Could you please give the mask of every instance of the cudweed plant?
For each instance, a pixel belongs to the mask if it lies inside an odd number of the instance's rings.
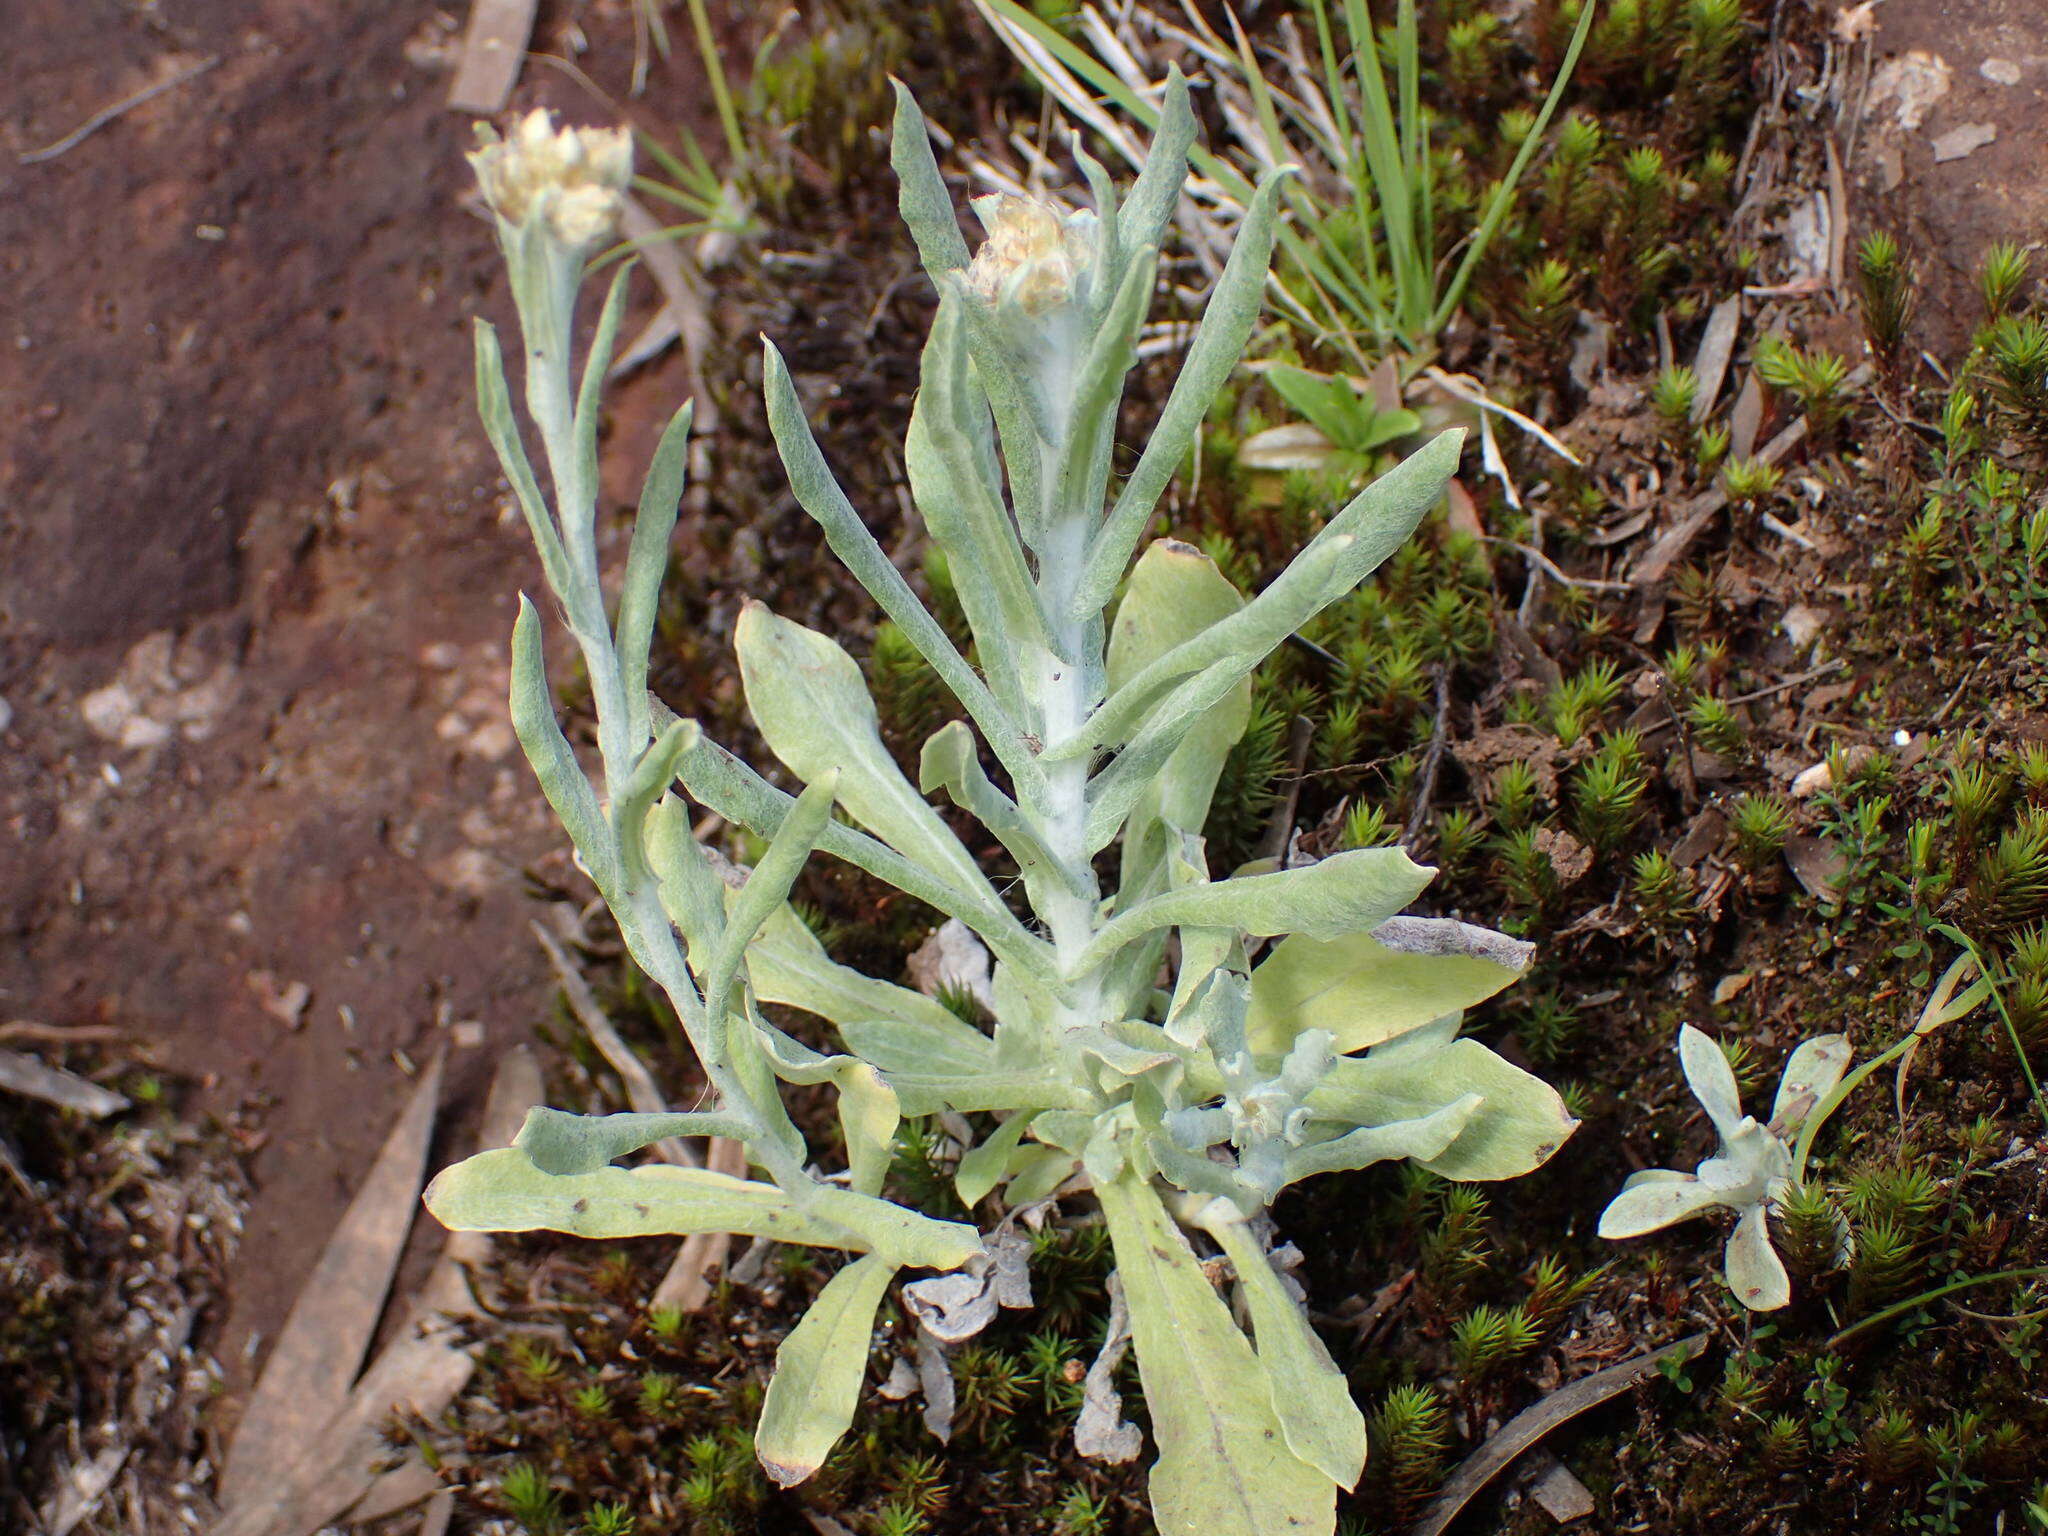
[[[1766,1215],[1787,1196],[1795,1182],[1792,1142],[1816,1106],[1838,1084],[1851,1056],[1846,1037],[1831,1034],[1805,1042],[1788,1060],[1769,1124],[1741,1112],[1737,1079],[1726,1054],[1705,1034],[1689,1025],[1680,1029],[1679,1052],[1687,1084],[1719,1133],[1722,1149],[1690,1175],[1667,1169],[1648,1169],[1635,1174],[1602,1214],[1598,1232],[1611,1240],[1638,1236],[1719,1207],[1736,1213],[1739,1218],[1725,1250],[1725,1276],[1738,1299],[1751,1310],[1775,1310],[1790,1303],[1790,1279],[1770,1240]]]
[[[971,666],[890,562],[833,480],[772,343],[764,372],[769,420],[796,493],[835,551],[965,709],[926,743],[914,786],[884,748],[859,666],[834,640],[750,604],[735,637],[746,701],[768,747],[805,787],[791,798],[647,693],[647,647],[683,470],[687,406],[656,449],[612,621],[605,614],[594,534],[598,395],[624,305],[615,279],[577,384],[571,369],[571,316],[585,257],[607,233],[627,167],[623,141],[531,120],[471,157],[496,214],[525,340],[526,403],[553,477],[551,508],[523,454],[493,330],[478,328],[480,406],[591,682],[602,787],[587,779],[553,717],[535,607],[522,599],[513,642],[512,715],[525,751],[636,962],[667,995],[709,1082],[711,1107],[684,1114],[579,1116],[535,1108],[515,1143],[447,1169],[428,1192],[430,1210],[457,1230],[557,1230],[593,1238],[725,1231],[851,1254],[780,1347],[754,1444],[767,1473],[787,1486],[815,1473],[853,1421],[878,1308],[902,1270],[939,1272],[906,1288],[911,1309],[956,1342],[1017,1295],[1000,1262],[1024,1249],[1001,1212],[1090,1190],[1106,1223],[1159,1453],[1150,1488],[1162,1531],[1224,1536],[1333,1530],[1335,1492],[1358,1481],[1367,1449],[1364,1417],[1268,1254],[1266,1208],[1295,1180],[1403,1157],[1453,1181],[1510,1178],[1543,1163],[1576,1125],[1555,1091],[1458,1032],[1461,1012],[1518,978],[1530,946],[1454,921],[1398,916],[1432,878],[1397,847],[1358,848],[1303,867],[1211,877],[1200,832],[1226,756],[1248,726],[1252,672],[1287,636],[1357,587],[1442,496],[1461,446],[1446,432],[1354,497],[1261,594],[1247,600],[1199,551],[1168,540],[1137,546],[1258,316],[1283,171],[1262,184],[1149,442],[1112,495],[1110,464],[1120,397],[1194,139],[1186,86],[1174,75],[1151,156],[1124,197],[1085,156],[1093,209],[1001,197],[976,204],[988,234],[970,256],[914,102],[900,92],[893,145],[903,214],[940,296],[905,452],[914,501],[954,574],[980,665]],[[818,851],[848,861],[973,931],[993,954],[993,1026],[978,1029],[928,997],[834,963],[788,904],[793,881]],[[990,1227],[935,1219],[880,1197],[898,1126],[942,1111],[985,1118],[954,1172],[959,1199]],[[709,1133],[743,1141],[756,1177],[614,1161],[661,1138]],[[782,1101],[783,1084],[834,1088],[848,1167],[825,1174]],[[1016,913],[925,796],[941,788],[1008,851],[1029,910]],[[700,806],[766,842],[756,868],[735,888],[690,834]],[[763,1015],[769,1003],[804,1009],[835,1026],[843,1051],[811,1050]],[[1110,1408],[1083,1442],[1128,1460],[1140,1441]],[[1233,1274],[1249,1336],[1204,1266]]]
[[[1737,1300],[1752,1311],[1778,1310],[1791,1302],[1790,1276],[1771,1238],[1769,1220],[1805,1203],[1808,1164],[1816,1134],[1855,1088],[1877,1070],[1908,1052],[1938,1027],[1969,1014],[1991,993],[1981,977],[1965,985],[1979,968],[1971,954],[1956,958],[1933,990],[1912,1030],[1887,1050],[1851,1071],[1852,1048],[1843,1034],[1817,1036],[1801,1043],[1786,1061],[1768,1123],[1742,1112],[1736,1071],[1727,1052],[1690,1024],[1681,1027],[1678,1050],[1687,1085],[1719,1133],[1720,1150],[1689,1174],[1669,1169],[1646,1169],[1633,1174],[1600,1216],[1598,1234],[1613,1241],[1637,1237],[1719,1208],[1738,1216],[1725,1250],[1724,1275]]]

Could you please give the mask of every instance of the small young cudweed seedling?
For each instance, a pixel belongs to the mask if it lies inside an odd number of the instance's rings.
[[[1809,1274],[1834,1267],[1844,1258],[1842,1214],[1807,1182],[1809,1159],[1817,1132],[1856,1087],[1940,1027],[1966,1016],[1991,996],[1990,982],[1977,973],[1977,958],[1968,952],[1955,958],[1931,991],[1913,1028],[1884,1051],[1848,1072],[1851,1049],[1844,1035],[1819,1036],[1801,1043],[1787,1061],[1768,1125],[1741,1113],[1736,1071],[1725,1052],[1690,1024],[1680,1029],[1679,1053],[1687,1082],[1721,1136],[1721,1151],[1690,1174],[1655,1168],[1634,1174],[1602,1214],[1598,1232],[1611,1239],[1639,1236],[1718,1207],[1734,1211],[1739,1218],[1726,1250],[1726,1276],[1738,1299],[1751,1310],[1772,1310],[1789,1304],[1790,1280],[1767,1223],[1776,1214],[1797,1267]],[[1903,1242],[1894,1244],[1891,1259],[1911,1259],[1911,1230],[1893,1223]],[[1888,1182],[1901,1216],[1906,1208],[1898,1192],[1919,1187],[1916,1179]]]
[[[1840,1081],[1852,1055],[1846,1038],[1835,1034],[1805,1041],[1788,1059],[1768,1125],[1742,1113],[1735,1074],[1720,1046],[1688,1024],[1680,1032],[1679,1053],[1688,1085],[1721,1136],[1721,1153],[1700,1163],[1693,1175],[1665,1169],[1648,1169],[1633,1175],[1600,1217],[1599,1234],[1612,1240],[1640,1236],[1719,1207],[1740,1216],[1724,1255],[1728,1284],[1745,1307],[1760,1311],[1780,1309],[1790,1302],[1790,1278],[1771,1242],[1766,1215],[1792,1188],[1794,1169],[1792,1145],[1810,1114]]]
[[[1462,1011],[1518,979],[1531,946],[1455,921],[1399,916],[1432,879],[1398,847],[1363,847],[1289,870],[1212,879],[1201,833],[1226,764],[1253,721],[1252,674],[1275,648],[1357,587],[1440,500],[1461,453],[1456,432],[1440,436],[1349,500],[1265,590],[1247,599],[1200,550],[1143,536],[1258,319],[1284,174],[1260,187],[1150,438],[1112,487],[1119,408],[1195,132],[1184,81],[1172,75],[1152,155],[1124,198],[1084,154],[1092,210],[1006,197],[977,203],[988,237],[970,257],[916,106],[900,92],[893,150],[903,215],[940,297],[904,455],[910,489],[973,636],[973,667],[879,546],[832,476],[773,345],[764,366],[768,418],[800,505],[964,713],[925,742],[914,786],[885,747],[862,669],[833,639],[748,605],[734,637],[745,698],[763,739],[804,791],[792,799],[647,692],[647,656],[686,457],[687,408],[656,447],[613,618],[607,613],[595,538],[599,394],[625,303],[620,274],[576,382],[569,333],[583,260],[609,233],[628,168],[622,139],[527,122],[477,153],[526,338],[526,401],[553,477],[552,506],[524,455],[493,331],[479,327],[479,404],[589,678],[602,775],[594,787],[556,723],[534,606],[523,601],[513,640],[512,717],[524,750],[639,968],[665,995],[708,1081],[710,1106],[686,1114],[585,1117],[534,1109],[518,1140],[446,1170],[427,1193],[432,1213],[457,1230],[558,1230],[594,1238],[729,1231],[848,1255],[778,1350],[753,1448],[771,1478],[792,1485],[817,1472],[856,1416],[878,1313],[903,1269],[941,1272],[903,1287],[904,1307],[941,1344],[965,1343],[1003,1305],[1030,1305],[1016,1259],[1033,1249],[1001,1215],[1078,1188],[1093,1191],[1115,1260],[1159,1456],[1150,1483],[1156,1524],[1171,1536],[1326,1535],[1367,1454],[1365,1420],[1269,1253],[1264,1214],[1280,1190],[1308,1176],[1403,1159],[1458,1183],[1515,1176],[1542,1164],[1575,1129],[1557,1092],[1458,1032]],[[834,962],[790,904],[794,882],[814,850],[848,861],[975,934],[993,960],[990,1022]],[[939,1114],[994,1122],[952,1174],[959,1205],[989,1223],[938,1220],[880,1196],[896,1145],[937,1146]],[[713,1134],[742,1141],[758,1178],[614,1161],[666,1137]],[[824,1172],[783,1101],[783,1085],[834,1092],[848,1166]],[[1022,1392],[1026,1374],[989,1350],[961,1351],[963,1416]],[[707,810],[765,848],[736,889],[691,834]],[[942,790],[1005,850],[1004,866],[985,870],[926,796]],[[1082,1450],[1128,1461],[1143,1442],[1112,1410],[1083,1415]],[[834,1026],[842,1051],[815,1051],[764,1017],[764,1003],[802,1009]],[[680,1490],[691,1508],[719,1497],[703,1470]],[[1227,1267],[1249,1334],[1211,1277]],[[675,1391],[641,1380],[643,1408]]]

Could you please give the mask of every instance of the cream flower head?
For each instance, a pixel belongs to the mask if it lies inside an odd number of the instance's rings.
[[[631,176],[632,140],[628,129],[555,128],[551,112],[537,108],[518,121],[509,138],[500,138],[488,125],[478,124],[480,146],[468,156],[485,197],[497,216],[516,227],[537,216],[545,219],[551,236],[564,246],[580,250],[600,242],[617,226],[622,193]]]
[[[1093,212],[1071,210],[1053,200],[998,194],[976,199],[974,206],[988,233],[965,273],[966,290],[988,306],[1011,301],[1035,317],[1073,300],[1085,287],[1097,254],[1096,221]]]

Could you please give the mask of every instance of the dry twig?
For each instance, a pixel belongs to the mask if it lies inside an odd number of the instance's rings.
[[[1701,1333],[1571,1382],[1526,1409],[1486,1441],[1456,1471],[1413,1528],[1412,1536],[1440,1536],[1463,1510],[1464,1506],[1506,1467],[1555,1428],[1622,1393],[1660,1368],[1666,1360],[1682,1361],[1702,1347],[1708,1335]]]
[[[216,54],[155,83],[97,112],[69,134],[42,149],[19,153],[17,159],[19,164],[37,164],[52,161],[67,152],[88,137],[140,105],[208,71],[222,61]]]

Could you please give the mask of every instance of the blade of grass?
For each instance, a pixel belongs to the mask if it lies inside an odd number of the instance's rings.
[[[1435,296],[1436,273],[1433,170],[1427,130],[1419,99],[1421,69],[1418,31],[1414,0],[1401,0],[1397,13],[1396,48],[1396,72],[1402,104],[1402,128],[1409,165],[1410,184],[1416,191],[1418,207],[1416,222],[1417,246],[1415,260],[1420,281],[1407,297],[1412,308],[1402,316],[1407,333],[1419,336],[1435,330],[1430,324]]]
[[[1346,25],[1351,35],[1353,65],[1362,97],[1361,138],[1367,165],[1379,193],[1380,218],[1386,237],[1388,264],[1394,287],[1394,313],[1398,317],[1409,312],[1408,296],[1428,275],[1416,270],[1413,189],[1408,178],[1400,138],[1369,14],[1363,0],[1345,0]]]
[[[1311,0],[1326,79],[1326,93],[1338,134],[1339,164],[1352,189],[1365,271],[1364,285],[1371,296],[1370,307],[1376,331],[1385,331],[1385,317],[1377,302],[1381,282],[1374,230],[1377,224],[1377,198],[1361,154],[1354,147],[1357,141],[1351,127],[1341,65],[1337,55],[1326,0]]]
[[[1839,1331],[1828,1340],[1823,1350],[1831,1353],[1847,1340],[1954,1292],[1999,1280],[2016,1280],[2048,1275],[2048,1266],[2037,1266],[1970,1277],[1950,1282],[1889,1306]]]
[[[1944,924],[1936,926],[1936,930],[1964,947],[2002,1020],[2035,1104],[2043,1119],[2044,1125],[2048,1125],[2048,1101],[2034,1072],[2028,1054],[2010,1014],[1994,971],[1986,962],[1975,940],[1957,926]]]
[[[723,66],[722,57],[711,25],[705,0],[687,0],[697,45],[713,95],[732,166],[737,168],[748,160],[748,149]]]

